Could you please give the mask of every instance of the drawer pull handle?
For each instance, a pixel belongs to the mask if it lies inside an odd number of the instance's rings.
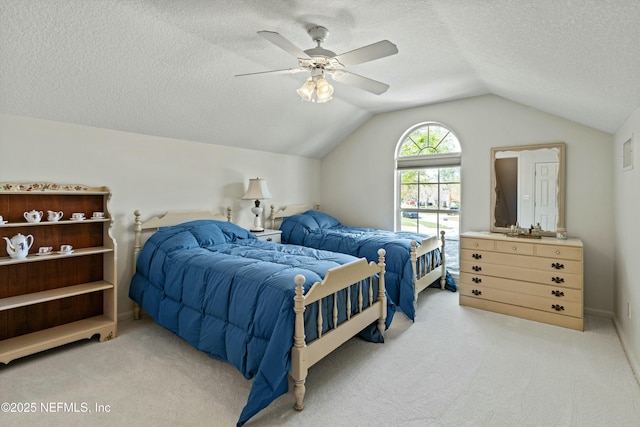
[[[512,249],[514,251],[518,250],[517,249],[517,247],[513,246]]]
[[[564,307],[558,304],[554,304],[550,307],[553,309],[557,311],[564,311]]]
[[[482,281],[482,279],[477,277],[473,277],[472,280],[472,282],[477,283],[481,283]]]
[[[266,241],[271,242],[273,239],[270,237],[269,236],[266,240]]]
[[[479,246],[479,243],[478,242],[474,242],[474,246],[477,247]]]
[[[474,289],[473,291],[472,289],[472,293],[477,296],[482,294],[483,293],[479,290]]]
[[[555,283],[564,283],[564,279],[560,277],[553,277],[551,280]]]
[[[559,255],[560,254],[560,250],[556,250],[555,253]]]
[[[553,290],[552,289],[551,294],[557,297],[562,297],[564,296],[564,292],[559,290]]]
[[[482,270],[483,269],[479,266],[472,266],[472,270],[473,270],[477,272]]]
[[[551,266],[556,269],[564,269],[564,265],[560,263],[552,263]]]
[[[481,256],[483,255],[474,253],[473,255],[472,253],[472,258],[476,259],[480,259],[483,257]]]

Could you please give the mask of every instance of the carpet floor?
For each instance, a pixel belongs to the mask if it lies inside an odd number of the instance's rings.
[[[304,412],[295,412],[292,389],[248,422],[246,426],[636,426],[640,425],[640,390],[610,319],[586,316],[584,333],[459,306],[458,294],[429,288],[420,296],[415,324],[398,312],[383,344],[374,344],[353,338],[309,370]],[[212,359],[145,317],[141,320],[120,322],[118,338],[104,343],[86,340],[0,365],[0,426],[234,426],[245,403],[250,385],[232,366]]]

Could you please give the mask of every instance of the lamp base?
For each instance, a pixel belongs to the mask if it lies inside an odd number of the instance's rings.
[[[253,227],[249,229],[251,230],[249,231],[254,232],[262,232],[266,230],[263,228],[257,228]]]

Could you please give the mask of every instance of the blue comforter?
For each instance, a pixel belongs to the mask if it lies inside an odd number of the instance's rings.
[[[248,379],[254,378],[247,403],[238,421],[241,425],[288,389],[287,375],[290,369],[290,350],[293,344],[294,324],[293,300],[295,293],[294,277],[299,273],[306,277],[305,292],[315,281],[321,281],[328,269],[353,261],[356,257],[290,245],[280,245],[258,240],[246,230],[230,223],[208,220],[199,220],[161,229],[148,239],[138,256],[136,272],[130,286],[129,296],[136,302],[159,324],[179,335],[197,348],[215,358],[231,363]],[[313,322],[309,321],[306,330],[308,342],[317,335]],[[383,342],[382,336],[370,327],[369,340]],[[387,319],[387,326],[391,321],[393,311],[391,304]],[[315,303],[306,312],[312,312],[318,309]],[[325,324],[332,322],[331,315],[326,315]]]
[[[415,240],[419,243],[429,236],[421,234],[406,232],[394,232],[370,228],[365,228],[342,225],[338,220],[327,214],[312,209],[303,213],[284,218],[280,227],[282,234],[282,242],[287,243],[348,254],[359,257],[364,257],[371,262],[377,260],[377,248],[384,248],[386,252],[386,264],[385,285],[389,296],[410,319],[414,321],[415,315],[413,280],[413,274],[410,257],[411,241]],[[447,270],[445,288],[456,292],[456,284]],[[439,280],[433,284],[440,286]]]

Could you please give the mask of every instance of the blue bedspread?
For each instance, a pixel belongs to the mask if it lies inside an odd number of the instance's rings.
[[[280,245],[258,240],[246,230],[230,223],[208,220],[200,220],[164,228],[153,234],[145,244],[137,259],[137,269],[130,286],[129,296],[136,302],[159,324],[179,335],[197,348],[215,358],[231,363],[248,379],[254,378],[247,403],[238,421],[241,425],[288,389],[287,375],[290,369],[290,350],[293,343],[294,323],[293,299],[295,294],[294,276],[302,273],[306,278],[305,293],[314,282],[323,280],[325,272],[329,269],[356,260],[352,256],[290,245]],[[316,335],[315,326],[307,322],[308,342]],[[369,340],[383,342],[382,336],[373,330]],[[387,326],[393,315],[393,306],[389,305]],[[330,316],[326,316],[326,322],[332,321]]]
[[[385,286],[390,297],[409,318],[414,320],[415,316],[413,281],[410,254],[412,240],[419,242],[430,236],[407,232],[394,232],[370,228],[365,228],[342,225],[338,220],[327,214],[312,209],[303,213],[284,218],[280,227],[282,234],[282,242],[287,243],[348,254],[359,257],[364,257],[370,261],[375,261],[377,257],[377,249],[383,247],[386,251],[386,263]],[[457,288],[453,279],[447,270],[445,288],[455,292]],[[440,286],[439,279],[434,285]]]

